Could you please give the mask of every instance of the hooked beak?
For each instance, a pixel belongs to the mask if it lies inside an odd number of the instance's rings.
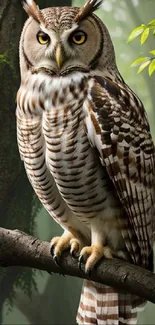
[[[56,51],[55,56],[57,65],[59,69],[60,70],[63,64],[64,60],[64,54],[61,46],[60,43],[59,43],[56,48]]]

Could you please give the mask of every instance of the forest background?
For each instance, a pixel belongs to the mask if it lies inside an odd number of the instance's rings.
[[[18,52],[18,47],[20,35],[26,16],[19,0],[0,0],[0,113],[0,150],[1,154],[0,163],[0,226],[6,228],[13,229],[17,228],[48,242],[55,235],[61,234],[62,230],[51,218],[41,206],[32,189],[25,174],[24,168],[19,156],[16,139],[15,104],[16,93],[20,83],[19,73]],[[52,276],[45,272],[37,271],[20,267],[10,267],[7,269],[0,269],[0,324],[75,324],[75,317],[78,305],[82,283],[81,279],[69,277],[64,277],[54,274]],[[147,56],[149,51],[154,48],[154,39],[152,35],[141,48],[137,40],[127,44],[128,36],[135,27],[148,22],[155,18],[155,0],[105,0],[101,8],[97,13],[108,28],[114,43],[118,67],[124,79],[139,96],[143,102],[147,111],[151,127],[152,134],[155,141],[155,73],[150,78],[146,70],[137,76],[137,69],[130,67],[131,63],[139,56]],[[139,315],[139,324],[154,324],[155,314],[154,304],[148,303],[147,307],[144,312]],[[37,3],[41,8],[49,6],[71,5],[70,0],[38,0]],[[79,6],[84,4],[84,0],[73,0],[72,5]]]

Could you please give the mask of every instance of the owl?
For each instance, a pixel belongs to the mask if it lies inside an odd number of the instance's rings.
[[[127,85],[121,76],[116,65],[114,47],[107,28],[94,12],[101,5],[102,1],[94,0],[88,0],[82,8],[74,7],[60,7],[40,9],[33,0],[24,0],[24,8],[29,15],[22,32],[20,42],[20,60],[21,84],[17,94],[17,107],[16,111],[17,125],[17,137],[20,155],[24,163],[29,180],[44,207],[56,222],[60,224],[64,231],[61,237],[54,237],[51,241],[51,254],[58,265],[63,251],[69,249],[74,259],[79,257],[79,267],[84,264],[86,273],[90,273],[96,264],[102,257],[111,258],[116,257],[141,266],[148,269],[152,269],[152,249],[154,237],[155,183],[155,152],[147,116],[142,103],[136,95]],[[77,317],[77,324],[136,324],[136,312],[145,303],[142,299],[125,292],[120,292],[108,286],[85,280],[81,296]]]

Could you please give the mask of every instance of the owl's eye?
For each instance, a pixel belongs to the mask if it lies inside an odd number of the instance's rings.
[[[45,33],[41,31],[39,31],[37,35],[37,39],[40,44],[44,45],[48,43],[49,43],[50,39],[50,37]]]
[[[83,44],[86,40],[87,38],[87,36],[85,32],[81,31],[76,31],[78,32],[74,32],[71,36],[71,41],[76,44],[79,45]]]

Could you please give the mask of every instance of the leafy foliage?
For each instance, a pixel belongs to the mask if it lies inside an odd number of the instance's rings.
[[[127,41],[128,43],[134,40],[138,37],[140,37],[140,44],[143,45],[148,39],[149,35],[153,35],[154,38],[155,36],[155,19],[153,20],[151,20],[147,25],[143,24],[139,26],[132,30],[131,34],[129,36]],[[152,54],[152,56],[142,57],[137,58],[131,65],[132,67],[139,66],[138,73],[142,72],[147,66],[148,68],[148,72],[149,76],[151,76],[155,70],[155,50],[152,50],[148,53]]]

